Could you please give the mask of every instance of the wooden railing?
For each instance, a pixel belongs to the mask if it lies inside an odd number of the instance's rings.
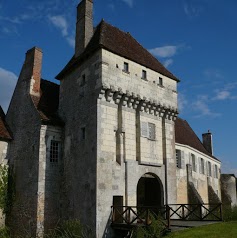
[[[222,204],[169,204],[170,214],[170,219],[188,220],[190,221],[192,220],[197,221],[221,221],[223,220],[222,213]]]
[[[147,226],[151,224],[151,222],[158,222],[163,224],[165,229],[169,229],[171,224],[171,220],[196,221],[222,221],[222,204],[170,204],[163,207],[147,207],[125,206],[111,206],[112,212],[112,226],[125,226],[129,227],[136,226]]]
[[[167,208],[165,207],[159,208],[161,207],[146,207],[126,206],[113,206],[111,207],[112,211],[112,226],[120,224],[120,225],[124,224],[130,226],[145,226],[150,225],[152,221],[154,221],[159,222],[163,224],[165,228],[169,228],[170,227],[169,218],[167,219]]]

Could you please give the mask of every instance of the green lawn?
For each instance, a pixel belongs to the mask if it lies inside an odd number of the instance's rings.
[[[226,222],[198,227],[188,229],[171,233],[165,237],[170,238],[220,238],[237,238],[237,221],[235,222]]]

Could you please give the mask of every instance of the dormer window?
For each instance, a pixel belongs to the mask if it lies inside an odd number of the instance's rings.
[[[129,64],[126,62],[124,62],[124,66],[123,71],[127,73],[129,72]]]
[[[142,70],[142,79],[146,80],[147,78],[147,72],[144,70]]]

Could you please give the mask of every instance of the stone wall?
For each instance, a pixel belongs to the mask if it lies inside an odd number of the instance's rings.
[[[162,189],[162,204],[168,202],[173,204],[176,200],[176,187],[174,149],[174,122],[176,114],[177,103],[176,82],[170,79],[164,77],[164,83],[162,87],[157,85],[157,81],[161,75],[146,68],[147,74],[147,79],[145,80],[138,76],[144,68],[142,66],[106,51],[102,49],[101,80],[99,98],[97,102],[97,145],[97,237],[107,237],[110,231],[108,225],[110,221],[110,217],[111,211],[110,207],[113,203],[113,197],[118,196],[123,197],[123,205],[137,206],[137,187],[139,179],[147,173],[159,179]],[[142,135],[142,123],[152,123],[155,129],[155,138],[149,138],[149,136]],[[128,62],[129,66],[129,72],[124,72],[123,67],[124,62]]]
[[[6,158],[8,146],[8,142],[2,141],[0,141],[0,163],[3,164],[7,164],[7,162]]]
[[[62,218],[67,219],[80,219],[82,223],[86,224],[91,227],[95,232],[96,228],[96,209],[97,203],[96,199],[97,195],[96,186],[97,172],[96,168],[97,162],[97,98],[99,94],[97,89],[97,85],[101,80],[101,55],[99,51],[73,71],[68,74],[60,83],[60,96],[59,109],[60,115],[65,123],[63,138],[64,138],[63,165],[62,198]]]
[[[237,206],[237,183],[236,178],[234,175],[228,174],[221,174],[221,182],[222,196],[223,204],[229,206],[234,207],[232,206]]]

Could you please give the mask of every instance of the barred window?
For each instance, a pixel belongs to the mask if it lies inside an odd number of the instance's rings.
[[[176,150],[176,164],[177,168],[181,168],[181,151],[180,150]]]
[[[61,142],[57,141],[52,140],[51,142],[50,149],[50,162],[53,163],[58,163],[59,158],[60,154],[60,143]]]

